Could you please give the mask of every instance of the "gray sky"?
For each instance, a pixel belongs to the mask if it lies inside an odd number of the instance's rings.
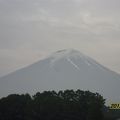
[[[58,49],[73,48],[79,50],[89,56],[93,58],[105,66],[119,73],[120,73],[120,0],[0,0],[0,76],[4,75],[10,72],[25,66],[34,62],[55,51],[60,50]]]

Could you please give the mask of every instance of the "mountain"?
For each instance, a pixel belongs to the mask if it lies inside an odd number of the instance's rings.
[[[101,65],[91,58],[83,54],[76,50],[71,49],[69,50],[61,50],[54,53],[48,57],[43,60],[41,60],[29,66],[16,71],[1,78],[0,79],[0,97],[6,96],[6,95],[14,93],[28,93],[33,94],[39,91],[50,90],[55,90],[74,89],[89,90],[93,92],[98,92],[101,94],[110,101],[120,101],[120,75],[108,69]]]

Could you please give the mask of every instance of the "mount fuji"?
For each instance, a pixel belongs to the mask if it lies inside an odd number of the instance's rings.
[[[5,76],[0,78],[0,97],[2,97],[15,93],[28,93],[33,94],[39,91],[50,90],[55,90],[74,89],[89,90],[93,92],[97,92],[101,94],[105,98],[109,101],[120,101],[120,75],[106,68],[91,58],[85,55],[84,55],[78,51],[73,49],[69,49],[71,50],[61,50],[54,53],[46,58],[35,63],[29,66],[16,71]]]

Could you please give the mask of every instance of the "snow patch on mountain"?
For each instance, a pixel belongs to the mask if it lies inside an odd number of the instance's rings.
[[[80,68],[69,58],[67,58],[68,62],[70,62],[76,69],[80,70]]]

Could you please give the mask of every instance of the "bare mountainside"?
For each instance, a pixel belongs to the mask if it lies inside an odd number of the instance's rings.
[[[93,92],[99,92],[105,98],[110,101],[120,101],[120,75],[108,69],[96,62],[96,61],[85,55],[76,50],[70,50],[61,50],[54,53],[48,57],[43,60],[41,60],[29,66],[16,71],[12,73],[1,78],[0,79],[0,97],[7,96],[8,94],[19,93],[28,93],[33,94],[39,91],[50,90],[55,90],[74,89],[89,90]]]

